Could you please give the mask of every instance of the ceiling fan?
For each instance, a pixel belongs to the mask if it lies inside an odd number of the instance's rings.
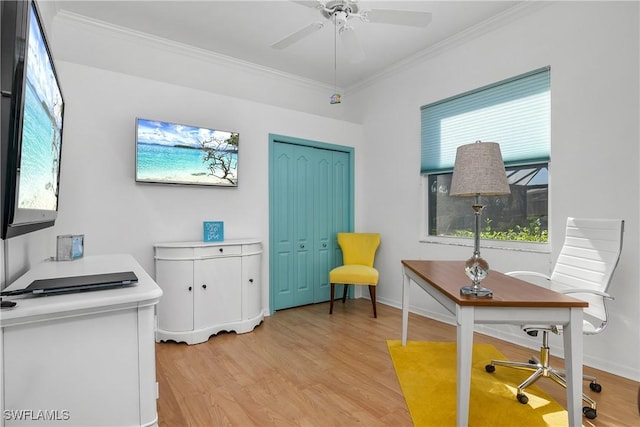
[[[272,48],[281,50],[297,42],[324,27],[327,21],[333,22],[347,53],[349,60],[356,63],[364,60],[364,53],[353,28],[348,22],[352,19],[356,18],[366,23],[377,23],[419,27],[426,27],[431,21],[431,13],[420,11],[397,10],[389,9],[381,9],[361,10],[358,0],[334,0],[328,1],[318,0],[316,1],[293,1],[296,3],[319,10],[325,20],[312,23],[296,31],[271,45]]]

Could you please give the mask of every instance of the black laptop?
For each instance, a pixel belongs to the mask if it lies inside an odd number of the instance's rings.
[[[23,289],[1,292],[0,296],[26,295],[30,294],[35,295],[48,295],[92,291],[130,286],[137,284],[138,278],[133,271],[128,271],[124,272],[118,272],[68,277],[62,277],[34,280],[30,285]]]

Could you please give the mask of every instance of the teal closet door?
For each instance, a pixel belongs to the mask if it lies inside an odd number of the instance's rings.
[[[310,146],[281,142],[273,143],[271,155],[271,262],[271,285],[272,309],[276,310],[329,300],[328,271],[341,261],[341,256],[336,254],[336,231],[349,231],[351,226],[351,194],[350,153]]]
[[[330,300],[330,286],[328,278],[328,273],[332,268],[343,263],[336,236],[337,232],[350,230],[349,175],[349,154],[344,152],[316,149],[316,161],[315,206],[314,211],[315,221],[315,258],[314,303]]]

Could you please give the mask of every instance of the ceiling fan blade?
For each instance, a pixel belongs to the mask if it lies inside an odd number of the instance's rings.
[[[325,23],[319,22],[315,22],[291,34],[276,42],[271,45],[272,48],[281,50],[285,48],[307,36],[323,28]]]
[[[363,50],[353,28],[349,26],[345,26],[340,29],[339,34],[349,60],[352,63],[359,63],[365,60],[365,55]]]
[[[362,13],[366,21],[374,23],[379,23],[400,25],[420,27],[425,27],[432,21],[432,14],[428,12],[416,11],[395,10],[373,9]]]
[[[295,0],[291,0],[292,2],[306,7],[315,8],[320,8],[324,7],[325,2],[316,0],[301,0],[299,1]]]

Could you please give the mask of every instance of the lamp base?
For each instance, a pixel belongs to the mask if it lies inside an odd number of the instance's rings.
[[[491,289],[480,286],[472,285],[474,286],[463,286],[460,290],[460,294],[466,296],[478,298],[493,298],[493,292]]]

